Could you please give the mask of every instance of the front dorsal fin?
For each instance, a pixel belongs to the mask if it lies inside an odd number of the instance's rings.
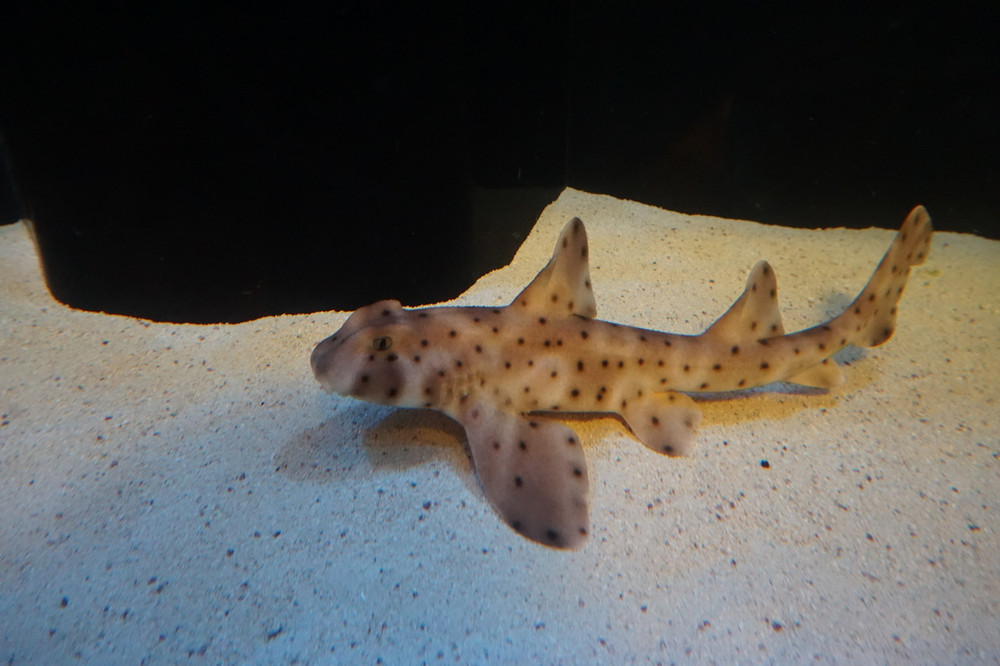
[[[750,273],[744,292],[723,315],[701,335],[727,345],[737,345],[752,341],[783,335],[784,329],[778,307],[776,277],[772,268],[766,261],[759,261]]]
[[[588,318],[596,317],[596,305],[589,274],[589,251],[586,232],[583,222],[574,216],[565,226],[557,242],[552,258],[510,305],[531,312],[565,314],[573,314]]]

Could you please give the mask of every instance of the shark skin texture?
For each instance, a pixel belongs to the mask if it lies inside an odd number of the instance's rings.
[[[780,381],[827,389],[843,383],[841,368],[829,358],[846,346],[873,347],[888,341],[894,331],[897,308],[911,268],[924,262],[929,250],[932,228],[928,212],[920,205],[911,211],[866,286],[842,314],[825,323],[786,335],[778,308],[776,276],[764,260],[751,269],[743,294],[701,335],[680,335],[599,321],[589,273],[587,232],[581,219],[571,218],[559,237],[551,260],[507,307],[435,307],[405,310],[397,300],[383,300],[355,311],[336,333],[317,344],[310,358],[314,375],[325,391],[387,406],[438,409],[465,427],[473,461],[484,492],[504,521],[521,535],[546,546],[576,550],[586,542],[590,526],[588,509],[589,481],[583,450],[572,428],[550,417],[564,413],[618,414],[639,441],[657,453],[675,456],[691,453],[701,415],[690,394],[748,389]]]

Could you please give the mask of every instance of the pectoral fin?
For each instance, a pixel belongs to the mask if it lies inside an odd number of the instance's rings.
[[[578,548],[584,543],[589,531],[588,497],[589,485],[585,458],[581,445],[574,432],[562,423],[503,411],[486,402],[474,402],[464,410],[458,419],[465,427],[475,467],[485,493],[503,519],[514,529],[526,537],[548,546],[559,548]]]

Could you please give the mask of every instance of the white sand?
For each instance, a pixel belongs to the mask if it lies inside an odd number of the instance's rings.
[[[576,422],[587,448],[593,489],[591,541],[579,553],[548,550],[515,535],[486,504],[466,455],[461,427],[432,412],[394,410],[323,395],[310,375],[310,348],[344,321],[344,312],[275,317],[237,325],[172,325],[73,310],[54,301],[46,289],[26,229],[18,225],[0,228],[0,657],[4,663],[252,663],[589,662],[994,662],[1000,658],[1000,408],[1000,242],[938,232],[927,264],[915,269],[900,306],[897,334],[884,347],[846,352],[848,385],[837,395],[769,391],[706,403],[699,448],[691,459],[668,459],[643,448],[613,418]],[[486,276],[458,301],[504,305],[544,265],[565,219],[579,214],[590,232],[593,277],[601,319],[679,332],[700,332],[738,296],[753,262],[766,257],[776,269],[786,330],[797,330],[835,315],[860,290],[894,235],[892,230],[797,230],[674,213],[568,189],[543,215],[511,266]],[[907,211],[872,223],[895,228]]]

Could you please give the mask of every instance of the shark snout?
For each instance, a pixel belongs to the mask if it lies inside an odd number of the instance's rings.
[[[335,375],[332,371],[333,370],[334,360],[337,343],[332,337],[324,340],[317,344],[310,356],[310,363],[314,376],[324,390],[328,393],[333,393],[336,389],[333,382]]]

